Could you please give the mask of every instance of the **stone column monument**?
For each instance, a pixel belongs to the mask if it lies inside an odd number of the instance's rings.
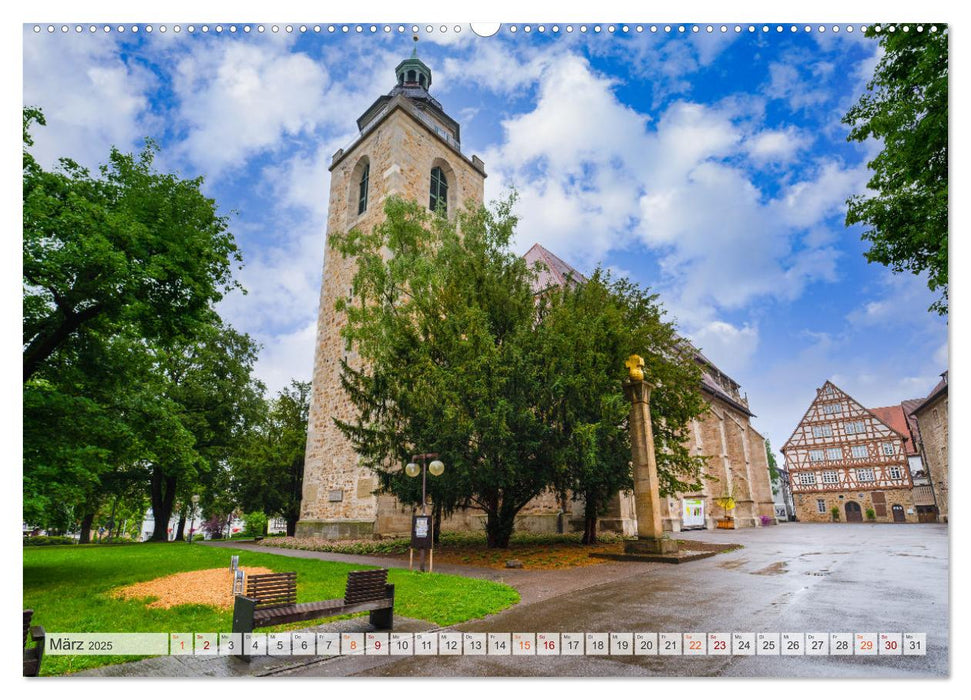
[[[625,363],[629,370],[629,376],[623,385],[626,398],[631,402],[629,425],[631,439],[635,510],[637,522],[637,540],[625,540],[625,553],[648,555],[675,555],[678,550],[677,541],[664,537],[660,511],[659,484],[650,413],[650,397],[653,385],[644,380],[644,359],[632,354]]]

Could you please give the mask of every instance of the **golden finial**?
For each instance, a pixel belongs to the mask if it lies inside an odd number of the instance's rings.
[[[642,369],[645,364],[643,358],[635,354],[630,355],[625,364],[629,371],[629,378],[636,381],[642,381],[644,378],[644,373]]]

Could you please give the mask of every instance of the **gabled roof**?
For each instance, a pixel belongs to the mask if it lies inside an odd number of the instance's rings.
[[[867,409],[887,426],[904,437],[904,452],[908,455],[915,455],[919,453],[913,437],[914,433],[912,429],[904,408],[902,404],[892,406],[872,408]],[[906,403],[912,403],[920,400],[910,400]]]
[[[932,390],[928,396],[922,400],[908,412],[908,416],[918,412],[944,394],[948,392],[948,372],[946,369],[941,375],[942,379]]]
[[[561,287],[585,282],[586,278],[573,267],[536,242],[523,257],[532,268],[539,262],[538,274],[533,283],[533,292],[538,294],[554,287]]]
[[[916,434],[912,429],[912,422],[908,417],[903,404],[915,401],[909,400],[898,405],[876,408],[867,408],[828,379],[821,387],[817,389],[817,393],[790,436],[779,451],[785,452],[801,426],[826,387],[830,387],[876,419],[903,439],[905,454],[912,455],[919,453],[912,435]]]

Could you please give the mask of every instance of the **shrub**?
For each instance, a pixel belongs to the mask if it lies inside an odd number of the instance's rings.
[[[873,508],[869,508],[865,510],[867,520],[875,520],[876,516],[875,511]]]
[[[244,533],[248,536],[260,537],[265,536],[268,522],[267,516],[261,512],[255,512],[244,515]]]
[[[76,544],[76,540],[72,537],[64,536],[35,536],[31,537],[23,537],[23,546],[68,545]]]
[[[840,514],[839,507],[835,505],[831,507],[830,511],[833,521],[840,521]]]

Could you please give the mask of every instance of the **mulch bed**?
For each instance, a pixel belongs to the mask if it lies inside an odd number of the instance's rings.
[[[123,599],[154,599],[146,605],[150,608],[171,608],[178,605],[193,604],[209,605],[224,609],[233,608],[234,598],[232,593],[233,581],[233,573],[227,568],[194,571],[183,572],[115,589],[110,593],[115,597]],[[255,574],[274,573],[270,569],[263,567],[248,567],[242,570],[247,574]]]

